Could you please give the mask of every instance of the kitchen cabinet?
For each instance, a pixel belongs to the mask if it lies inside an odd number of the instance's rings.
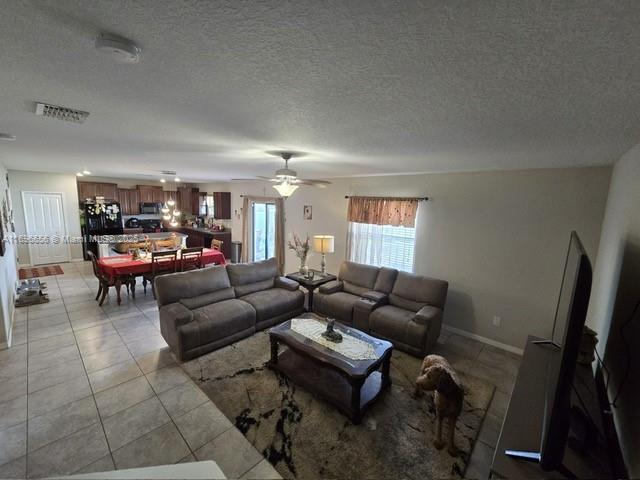
[[[169,228],[168,230],[188,235],[186,242],[188,248],[197,247],[211,248],[211,243],[214,238],[223,242],[222,251],[226,259],[231,259],[231,231],[214,232],[186,227],[177,227],[175,228]]]
[[[231,219],[231,196],[230,192],[213,192],[214,202],[214,219]]]
[[[137,189],[118,189],[118,201],[120,204],[123,215],[136,215],[140,214],[139,199],[139,194]]]
[[[187,214],[195,215],[199,215],[199,189],[192,187],[179,187],[178,190],[178,199],[179,205],[183,212]]]
[[[78,195],[80,203],[84,202],[88,198],[92,199],[97,196],[101,196],[108,200],[118,200],[118,191],[117,184],[113,183],[87,182],[77,182],[78,190]]]
[[[143,185],[137,185],[138,194],[140,203],[162,203],[164,200],[164,194],[163,190],[161,186]]]

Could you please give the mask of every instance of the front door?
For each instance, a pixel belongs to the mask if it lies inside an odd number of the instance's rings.
[[[253,221],[252,236],[252,261],[261,261],[275,256],[275,219],[276,208],[274,203],[262,202],[254,202],[252,205],[252,217]]]
[[[23,192],[23,201],[27,234],[29,238],[30,265],[36,265],[63,262],[69,261],[69,250],[68,245],[64,240],[66,233],[62,193]]]

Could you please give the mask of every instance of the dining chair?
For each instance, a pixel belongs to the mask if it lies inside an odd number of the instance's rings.
[[[95,277],[98,279],[99,285],[98,291],[95,299],[97,302],[99,298],[99,304],[101,307],[108,293],[109,288],[115,286],[115,278],[111,278],[103,273],[98,263],[98,261],[94,253],[88,250],[87,254],[92,263],[93,272]],[[128,279],[124,282],[127,288],[127,292],[129,292],[130,288]]]
[[[216,249],[214,250],[222,251],[222,246],[224,242],[220,240],[216,239],[212,239],[211,244],[211,249]]]
[[[189,248],[181,249],[180,267],[180,271],[186,271],[190,270],[199,269],[203,267],[202,259],[203,253],[203,247],[193,247]]]
[[[143,285],[145,295],[146,293],[146,283],[150,282],[154,299],[156,298],[154,286],[154,279],[158,276],[164,275],[176,272],[178,264],[177,257],[177,250],[172,250],[168,251],[158,251],[152,252],[151,261],[151,272],[145,273],[143,276]]]

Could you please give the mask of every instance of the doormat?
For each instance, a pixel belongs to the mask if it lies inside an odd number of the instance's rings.
[[[19,279],[21,280],[38,277],[57,275],[61,275],[64,273],[62,269],[59,265],[51,265],[47,266],[28,268],[19,268]]]

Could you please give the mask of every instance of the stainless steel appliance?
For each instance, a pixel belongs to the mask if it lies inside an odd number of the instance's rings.
[[[140,204],[140,213],[143,214],[159,214],[163,205],[160,203],[152,203],[146,202]]]

